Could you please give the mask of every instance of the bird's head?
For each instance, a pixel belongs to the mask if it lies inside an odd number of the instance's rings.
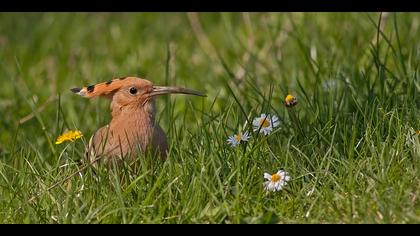
[[[152,103],[154,96],[173,93],[185,94],[199,96],[207,96],[200,92],[179,87],[155,86],[149,81],[147,80],[135,77],[123,77],[121,78],[115,79],[81,88],[75,88],[71,89],[72,92],[87,98],[102,97],[106,97],[112,100],[111,105],[113,117],[123,112],[141,108],[152,109],[153,104]]]

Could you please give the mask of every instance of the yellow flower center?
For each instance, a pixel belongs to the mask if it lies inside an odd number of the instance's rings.
[[[240,142],[241,138],[241,135],[239,134],[234,136],[236,141],[239,142]]]
[[[273,174],[271,177],[271,181],[274,182],[278,182],[281,178],[281,176],[280,175],[276,173],[277,174]]]
[[[294,96],[293,96],[289,94],[289,95],[286,96],[285,100],[288,104],[289,103],[293,102],[294,98]]]
[[[270,122],[266,119],[268,118],[264,118],[260,120],[260,127],[264,127],[265,128],[270,126]]]

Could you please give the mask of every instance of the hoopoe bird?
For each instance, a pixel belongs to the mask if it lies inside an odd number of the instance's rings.
[[[86,154],[92,163],[97,157],[104,157],[107,159],[115,157],[124,158],[132,157],[149,149],[160,153],[161,157],[165,158],[168,150],[168,146],[166,134],[155,120],[155,103],[154,98],[159,95],[175,93],[192,95],[205,97],[206,95],[200,92],[184,88],[176,87],[154,86],[151,81],[135,77],[124,77],[80,88],[71,88],[72,92],[86,98],[104,97],[111,100],[111,112],[112,118],[110,123],[98,129],[90,139]]]

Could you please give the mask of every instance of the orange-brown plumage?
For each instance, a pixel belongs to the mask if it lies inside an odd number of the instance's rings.
[[[111,100],[112,119],[109,124],[99,129],[95,133],[90,140],[88,153],[91,159],[95,159],[97,156],[116,157],[124,158],[128,157],[132,157],[148,149],[159,152],[165,158],[168,148],[168,146],[165,133],[155,121],[155,110],[154,97],[158,95],[172,93],[180,93],[201,96],[206,96],[199,92],[183,88],[155,86],[149,81],[135,77],[125,77],[81,88],[73,88],[71,91],[84,97],[93,98],[98,96],[110,98]]]

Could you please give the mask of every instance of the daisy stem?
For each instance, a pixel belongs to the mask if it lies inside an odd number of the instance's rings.
[[[300,132],[303,137],[307,138],[304,132],[301,124],[297,114],[296,115],[295,109],[291,108],[289,108],[288,111],[289,116],[292,122],[292,126],[294,127],[296,133]]]
[[[242,146],[242,151],[241,155],[245,155],[246,149],[246,144],[245,144],[243,145]]]

